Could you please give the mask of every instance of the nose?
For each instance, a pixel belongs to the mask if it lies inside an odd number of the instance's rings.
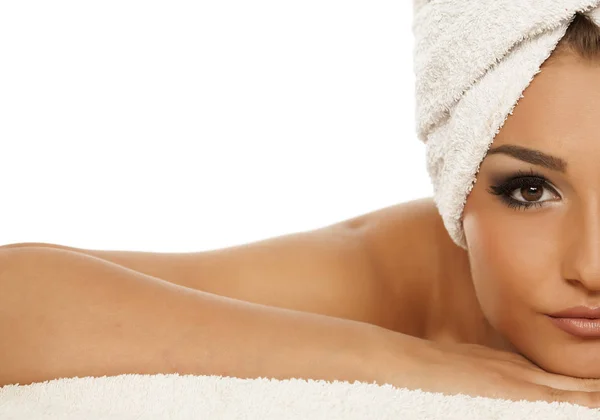
[[[568,269],[565,278],[571,282],[575,282],[580,284],[590,292],[600,292],[600,208],[598,201],[593,205],[588,203],[587,208],[575,217],[570,217],[569,221],[565,227],[568,231],[569,240],[565,241],[568,245],[567,253],[568,257],[565,261],[568,263]]]

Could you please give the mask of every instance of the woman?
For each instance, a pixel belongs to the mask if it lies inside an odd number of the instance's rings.
[[[600,322],[569,319],[559,312],[574,306],[600,306],[600,147],[596,137],[597,116],[600,111],[599,28],[585,15],[577,14],[563,39],[501,129],[482,162],[462,213],[465,249],[451,236],[432,198],[405,203],[310,232],[298,233],[232,248],[189,254],[166,254],[89,250],[49,244],[28,243],[0,246],[0,385],[37,382],[60,377],[117,375],[124,373],[159,373],[212,374],[242,377],[307,378],[388,383],[401,387],[515,399],[562,401],[600,407]]]

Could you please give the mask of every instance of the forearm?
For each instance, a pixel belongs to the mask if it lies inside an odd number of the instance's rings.
[[[308,378],[329,380],[370,381],[377,380],[375,365],[378,361],[380,338],[387,330],[364,323],[254,304],[184,288],[83,255],[54,249],[24,248],[2,252],[0,284],[3,292],[0,298],[0,335],[6,339],[0,342],[0,384],[37,382],[60,377],[166,373],[233,376],[237,377]]]
[[[240,377],[304,378],[353,381],[358,380],[370,382],[377,379],[374,367],[383,329],[372,325],[331,317],[265,306],[239,301],[231,301],[226,298],[214,297],[214,301],[206,304],[202,311],[210,314],[210,325],[206,325],[206,340],[212,341],[203,343],[206,349],[204,365],[207,373]]]

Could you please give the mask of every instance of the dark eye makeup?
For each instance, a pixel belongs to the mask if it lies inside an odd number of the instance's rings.
[[[531,188],[545,190],[550,190],[555,196],[560,196],[544,176],[532,169],[528,172],[519,170],[514,174],[503,180],[496,185],[491,185],[487,191],[491,194],[498,196],[501,201],[510,208],[517,210],[526,210],[533,207],[540,207],[544,205],[545,201],[525,201],[517,200],[512,197],[515,190],[526,188]]]

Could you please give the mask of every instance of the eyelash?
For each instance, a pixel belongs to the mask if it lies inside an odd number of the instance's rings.
[[[554,188],[550,186],[549,181],[542,175],[531,169],[529,173],[521,171],[518,171],[516,175],[512,176],[499,185],[492,185],[488,190],[489,193],[496,195],[510,208],[517,210],[526,210],[532,207],[540,207],[544,205],[545,201],[539,202],[532,202],[526,203],[515,199],[511,197],[513,192],[517,189],[528,187],[541,187],[552,190],[557,196],[558,194]]]

